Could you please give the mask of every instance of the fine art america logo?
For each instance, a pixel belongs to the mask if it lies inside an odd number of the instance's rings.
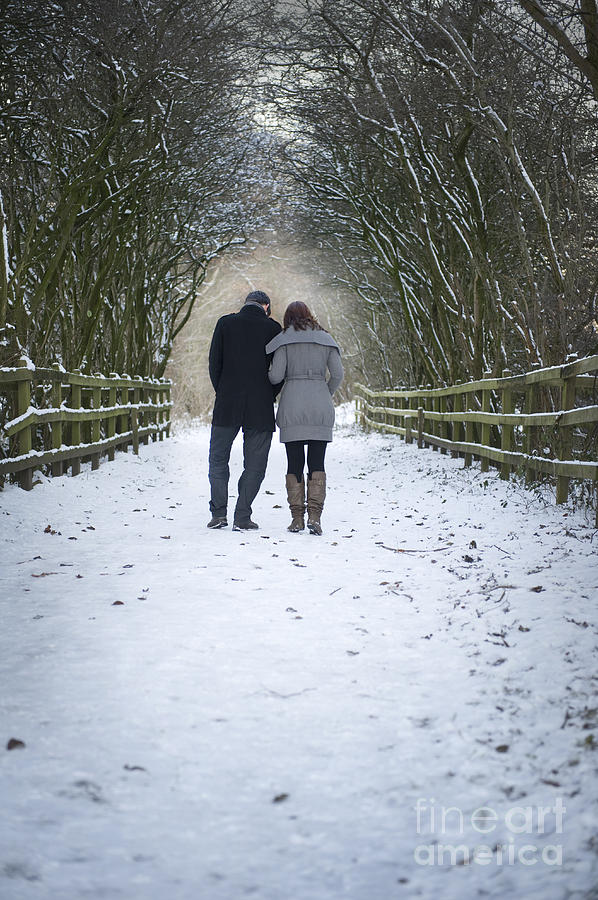
[[[552,866],[561,866],[563,859],[563,849],[560,843],[544,843],[541,839],[528,837],[543,835],[559,835],[563,833],[563,817],[566,811],[561,798],[557,798],[553,806],[513,806],[501,814],[489,806],[480,807],[469,814],[455,806],[446,807],[437,805],[434,799],[419,798],[415,807],[417,835],[428,837],[429,842],[418,844],[414,851],[415,862],[421,866],[488,865],[520,865],[531,866],[541,863]],[[470,846],[463,840],[466,830],[468,834],[475,832],[480,842]],[[458,836],[457,843],[445,843],[440,841],[438,836]]]

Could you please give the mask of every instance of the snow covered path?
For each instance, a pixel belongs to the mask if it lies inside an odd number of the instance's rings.
[[[329,454],[329,492],[321,537],[287,534],[288,514],[283,497],[284,453],[276,439],[264,487],[253,509],[259,533],[208,532],[206,461],[209,430],[196,428],[80,475],[38,485],[29,495],[12,486],[0,495],[1,601],[0,676],[0,898],[168,900],[392,900],[396,898],[590,898],[598,881],[597,729],[598,537],[582,514],[555,508],[497,478],[463,470],[462,463],[388,436],[362,434],[349,425],[339,429]],[[240,449],[237,444],[232,470],[238,478]],[[12,737],[26,746],[5,750]],[[465,850],[476,858],[461,866]]]

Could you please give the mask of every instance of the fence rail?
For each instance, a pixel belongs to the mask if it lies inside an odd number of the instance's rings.
[[[52,368],[37,368],[24,358],[16,368],[0,368],[0,488],[5,477],[18,474],[21,487],[31,490],[34,470],[47,466],[53,476],[61,476],[70,465],[72,475],[78,475],[82,461],[91,459],[92,469],[97,468],[104,452],[113,461],[116,449],[126,449],[130,444],[138,454],[140,442],[147,444],[150,438],[155,441],[170,435],[171,382],[165,379],[147,379],[112,373],[108,376],[66,372],[59,366]]]
[[[360,384],[356,385],[356,410],[361,426],[401,435],[410,444],[416,437],[419,447],[430,447],[443,453],[450,451],[452,456],[463,456],[467,467],[474,457],[481,460],[481,472],[487,471],[491,462],[500,466],[501,478],[508,479],[514,469],[524,469],[529,484],[541,473],[556,477],[556,503],[567,501],[571,478],[594,481],[598,487],[598,354],[578,360],[570,357],[564,365],[537,370],[514,376],[506,369],[499,379],[488,374],[481,380],[436,388],[374,391]]]

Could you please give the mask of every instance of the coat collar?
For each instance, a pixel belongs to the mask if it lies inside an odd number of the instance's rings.
[[[254,317],[263,316],[268,319],[265,311],[261,305],[250,301],[242,306],[239,311],[238,315],[249,316],[256,316]]]
[[[273,338],[266,346],[266,353],[272,353],[281,346],[300,343],[313,343],[336,348],[340,353],[340,348],[329,333],[323,330],[313,329],[307,329],[303,331],[290,327]]]

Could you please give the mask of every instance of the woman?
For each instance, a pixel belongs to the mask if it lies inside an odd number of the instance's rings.
[[[288,462],[286,481],[287,497],[292,517],[288,530],[297,533],[305,528],[305,484],[304,473],[306,444],[308,470],[307,495],[308,528],[311,534],[322,535],[321,516],[326,493],[326,478],[324,462],[327,443],[331,441],[335,416],[332,396],[343,379],[343,369],[338,346],[328,332],[320,326],[305,303],[298,301],[289,304],[284,315],[284,330],[266,345],[266,353],[274,353],[269,373],[271,384],[284,383],[280,397],[276,421],[280,430],[280,441],[285,444]],[[326,381],[327,369],[330,376]]]

